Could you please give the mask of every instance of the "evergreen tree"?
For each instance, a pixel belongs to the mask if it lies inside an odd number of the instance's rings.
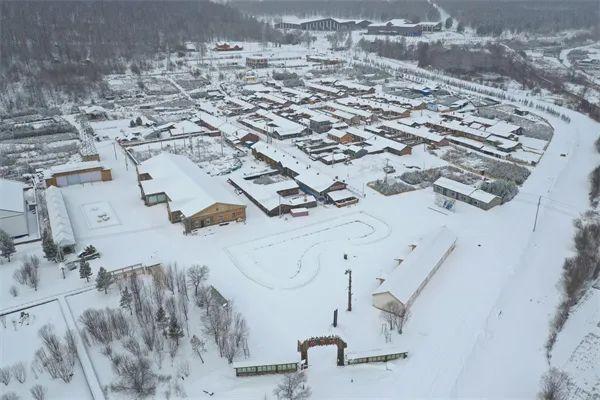
[[[12,237],[2,230],[0,230],[0,252],[3,257],[7,258],[10,263],[10,258],[12,254],[16,252],[15,246]]]
[[[129,126],[132,128],[136,127],[136,122],[134,120],[130,120]]]
[[[141,126],[143,123],[143,122],[140,116],[139,115],[136,119],[135,123],[137,126]]]
[[[105,294],[107,294],[107,291],[111,284],[114,282],[113,275],[107,271],[104,267],[100,267],[96,279],[96,287],[99,291],[104,290]]]
[[[92,274],[91,268],[88,262],[83,260],[81,260],[79,271],[80,271],[80,277],[81,279],[85,278],[88,283],[89,279]]]
[[[156,321],[157,323],[160,328],[164,330],[167,324],[167,319],[166,314],[164,309],[161,304],[157,310]]]
[[[133,298],[131,293],[126,286],[122,292],[121,291],[120,307],[126,309],[130,310],[130,314],[132,314],[132,304]]]
[[[170,319],[168,331],[168,336],[173,340],[175,340],[177,346],[179,343],[179,339],[184,336],[184,333],[182,328],[178,322],[178,321],[175,315],[172,315]]]
[[[448,17],[445,22],[445,27],[446,29],[450,29],[451,28],[453,24],[453,20],[452,17]]]
[[[51,235],[48,229],[44,229],[42,237],[42,245],[43,251],[45,255],[45,258],[52,261],[56,261],[58,253],[58,248],[56,244],[53,240]]]

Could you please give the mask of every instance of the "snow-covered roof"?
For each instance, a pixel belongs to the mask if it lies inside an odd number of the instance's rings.
[[[50,186],[45,192],[48,215],[53,239],[56,244],[62,247],[72,246],[76,243],[71,223],[60,187]]]
[[[438,143],[442,141],[444,137],[424,127],[420,127],[416,128],[393,121],[384,121],[380,126],[388,127],[393,130],[424,139],[433,142]]]
[[[347,189],[343,189],[341,190],[337,190],[328,192],[327,195],[333,202],[343,200],[350,198],[356,198],[356,195]]]
[[[515,134],[520,127],[516,125],[511,124],[504,121],[501,121],[493,125],[486,129],[486,131],[492,133],[493,135],[500,136],[506,138],[510,137],[510,136]]]
[[[64,164],[52,166],[47,172],[51,176],[55,174],[86,170],[99,168],[104,169],[103,165],[97,161],[83,161],[79,162],[75,162]]]
[[[292,179],[284,179],[276,182],[265,184],[258,183],[250,180],[243,179],[243,177],[234,175],[229,178],[234,184],[263,206],[269,211],[277,208],[280,204],[285,205],[293,205],[297,202],[297,198],[293,196],[285,197],[280,196],[278,192],[290,190],[298,188],[298,184]],[[305,195],[300,196],[307,201],[315,201],[314,196]]]
[[[353,105],[366,107],[372,110],[379,110],[383,112],[392,112],[400,114],[403,114],[409,110],[406,109],[393,104],[388,104],[368,99],[363,98],[359,98],[350,96],[348,97],[336,100],[338,103],[349,106],[353,106]]]
[[[297,173],[308,169],[308,166],[297,159],[286,153],[264,142],[259,141],[252,146],[253,150],[269,158],[275,162],[279,162],[283,167],[291,170]]]
[[[202,112],[199,112],[197,115],[198,119],[209,126],[221,132],[224,136],[233,141],[243,137],[250,132],[244,129],[230,123],[224,118],[214,116],[210,114]]]
[[[0,179],[0,210],[22,213],[25,211],[24,198],[24,185],[20,182],[2,179]]]
[[[202,132],[202,128],[193,122],[188,120],[183,120],[173,124],[170,132],[172,136],[176,136],[188,134],[194,134]]]
[[[331,101],[326,103],[327,106],[332,108],[336,110],[342,111],[368,119],[372,117],[372,113],[367,111],[351,107],[335,102]]]
[[[445,226],[443,226],[425,237],[416,247],[373,293],[374,295],[388,292],[405,305],[410,304],[416,296],[419,290],[426,282],[439,266],[443,259],[454,247],[457,240],[457,235]]]
[[[259,128],[262,130],[268,131],[270,126],[279,136],[293,136],[302,133],[306,128],[298,123],[282,117],[272,112],[265,110],[259,110],[255,113],[267,119],[269,121],[245,119],[245,121],[251,125]]]
[[[350,135],[350,133],[342,131],[336,129],[332,129],[327,132],[327,135],[340,139],[347,135]]]
[[[216,203],[241,205],[233,195],[225,189],[223,182],[209,176],[188,158],[184,156],[164,152],[141,163],[138,169],[140,173],[147,173],[153,178],[140,182],[145,194],[165,193],[170,200],[171,211],[181,211],[184,216],[189,217]]]
[[[451,179],[444,177],[439,177],[434,183],[434,185],[439,186],[452,191],[482,202],[488,204],[495,200],[498,197],[484,191]]]
[[[321,173],[317,172],[313,169],[310,169],[303,171],[297,176],[294,179],[298,182],[314,190],[319,193],[323,192],[339,181],[335,179],[328,175]]]

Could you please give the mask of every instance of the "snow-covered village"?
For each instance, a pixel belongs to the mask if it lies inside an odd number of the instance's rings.
[[[584,400],[600,398],[600,7],[597,1],[469,0],[278,0],[218,2],[202,1],[6,1],[0,5],[0,400],[79,399],[421,399],[438,398]]]

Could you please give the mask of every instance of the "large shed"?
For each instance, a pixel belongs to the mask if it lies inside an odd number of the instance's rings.
[[[24,185],[20,182],[2,179],[0,179],[0,229],[6,232],[9,236],[14,237],[24,236],[28,234],[28,227],[26,213],[24,194]]]
[[[73,251],[76,243],[71,222],[61,190],[57,187],[51,186],[46,189],[45,194],[48,216],[53,240],[58,247],[64,252],[68,253]]]
[[[404,311],[408,309],[454,248],[456,243],[457,237],[451,230],[444,226],[423,239],[412,251],[372,294],[372,306],[385,311],[390,303],[397,305]]]
[[[62,187],[77,184],[101,181],[108,181],[112,180],[111,170],[107,168],[97,161],[83,161],[81,162],[70,163],[54,166],[46,171],[45,178],[46,186],[55,186]]]

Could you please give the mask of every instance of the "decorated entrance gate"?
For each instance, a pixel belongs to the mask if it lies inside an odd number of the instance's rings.
[[[344,350],[347,346],[347,343],[342,340],[339,336],[332,335],[332,336],[313,337],[303,341],[298,341],[298,351],[300,352],[302,364],[304,368],[308,367],[308,349],[312,347],[318,346],[337,345],[337,366],[345,366],[344,354]]]

